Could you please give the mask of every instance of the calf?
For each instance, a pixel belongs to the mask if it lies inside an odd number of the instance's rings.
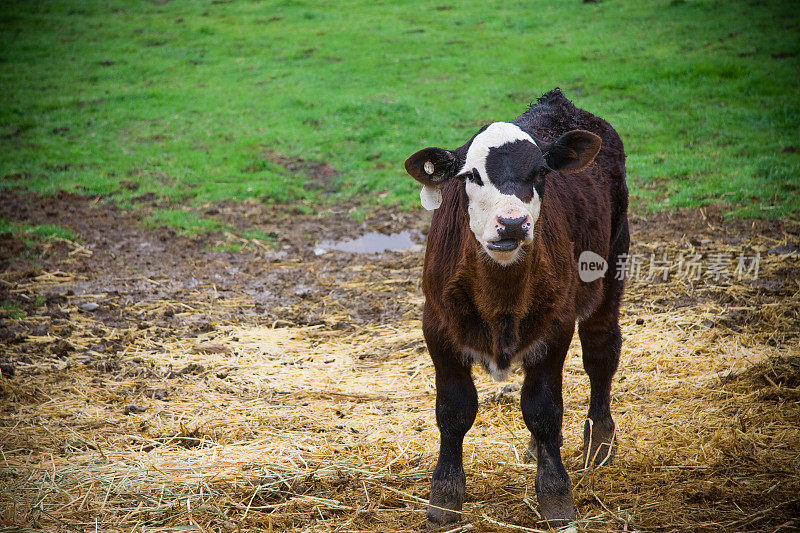
[[[584,363],[591,385],[590,404],[584,428],[583,464],[599,464],[611,460],[615,449],[614,424],[610,411],[610,385],[619,361],[621,338],[618,317],[623,281],[615,268],[624,261],[629,245],[624,149],[619,136],[607,122],[577,107],[557,89],[544,95],[522,115],[510,122],[497,122],[483,128],[457,150],[426,148],[410,156],[404,166],[410,175],[423,184],[422,203],[429,209],[435,209],[428,237],[423,278],[424,296],[423,331],[436,373],[436,418],[440,433],[440,454],[433,474],[427,520],[433,527],[458,520],[466,488],[462,459],[463,438],[475,420],[478,404],[470,366],[478,361],[498,380],[518,361],[526,374],[521,391],[521,411],[530,433],[529,456],[538,460],[535,488],[542,516],[552,525],[563,525],[575,519],[569,478],[560,456],[562,417],[562,368],[577,322]],[[592,252],[607,262],[606,272],[581,278],[577,260],[583,252]]]

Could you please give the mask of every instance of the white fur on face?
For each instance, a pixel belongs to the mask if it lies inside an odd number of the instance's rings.
[[[474,138],[466,156],[466,161],[460,173],[477,170],[484,185],[479,185],[468,180],[466,184],[466,193],[469,200],[468,211],[470,222],[470,228],[478,241],[489,256],[500,264],[507,265],[513,263],[519,256],[521,246],[510,252],[497,251],[486,248],[487,242],[497,240],[499,236],[496,221],[497,217],[515,218],[526,215],[530,216],[532,226],[525,241],[533,240],[533,227],[539,216],[541,201],[535,189],[530,202],[524,202],[516,196],[501,193],[492,183],[486,169],[486,162],[491,148],[518,141],[527,141],[536,144],[532,137],[517,126],[509,123],[495,122]]]

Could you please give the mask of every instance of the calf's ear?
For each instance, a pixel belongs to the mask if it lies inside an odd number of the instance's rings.
[[[446,181],[455,176],[459,169],[459,162],[454,152],[438,148],[431,147],[420,150],[409,157],[405,162],[405,168],[409,175],[427,187],[440,187]]]
[[[550,168],[566,173],[578,172],[586,168],[595,158],[601,147],[601,138],[595,134],[585,130],[573,130],[561,136],[548,147],[544,155],[546,163]]]

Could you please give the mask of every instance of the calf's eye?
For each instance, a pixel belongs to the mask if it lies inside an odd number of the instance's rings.
[[[465,178],[469,181],[478,185],[483,185],[479,175],[477,171],[473,169],[472,171],[469,171],[464,174]]]

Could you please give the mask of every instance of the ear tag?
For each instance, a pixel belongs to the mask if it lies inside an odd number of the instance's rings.
[[[435,169],[434,164],[430,161],[426,161],[423,167],[426,174],[431,175],[434,173]]]
[[[442,203],[442,194],[440,188],[425,185],[421,190],[420,195],[421,204],[426,210],[431,211],[440,207]]]

